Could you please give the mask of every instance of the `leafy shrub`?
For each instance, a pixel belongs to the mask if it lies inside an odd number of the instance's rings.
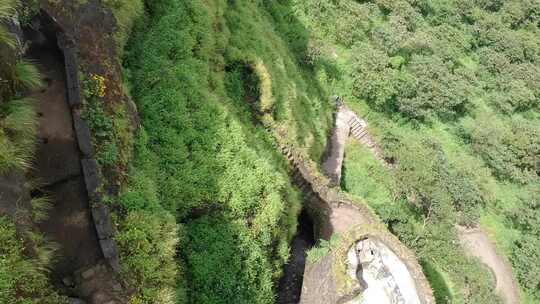
[[[263,111],[278,116],[279,106],[287,105],[296,110],[280,115],[280,123],[290,126],[292,136],[308,148],[322,144],[324,131],[318,129],[325,122],[318,119],[297,119],[291,113],[305,117],[320,117],[317,107],[323,108],[320,92],[307,86],[306,78],[296,65],[297,58],[288,50],[302,45],[288,45],[275,31],[272,21],[291,15],[277,15],[281,3],[256,4],[248,1],[222,2],[161,0],[149,2],[146,23],[137,28],[125,62],[134,85],[132,93],[143,122],[135,140],[134,155],[128,183],[119,200],[119,208],[129,214],[121,230],[131,234],[138,228],[135,220],[129,220],[130,214],[145,213],[150,215],[168,213],[185,224],[187,238],[179,248],[178,261],[185,266],[185,272],[177,274],[176,281],[163,280],[160,287],[171,290],[176,284],[187,285],[186,295],[195,303],[273,303],[273,282],[281,274],[281,267],[288,255],[288,242],[296,225],[294,216],[299,208],[299,199],[288,182],[284,161],[272,145],[272,140],[260,126],[254,123],[246,101],[258,103]],[[136,235],[135,241],[122,241],[124,261],[135,266],[125,268],[125,276],[139,278],[136,297],[144,302],[159,290],[153,277],[154,265],[173,263],[173,256],[153,256],[143,252],[145,264],[132,263],[129,257],[140,236]],[[159,225],[151,224],[140,238],[159,234]],[[148,249],[158,245],[148,241]]]
[[[526,288],[532,291],[536,297],[540,296],[539,292],[540,288],[540,267],[537,262],[540,258],[540,240],[538,236],[527,235],[516,241],[514,249],[511,256],[512,263],[517,274],[517,276],[521,284]]]
[[[121,265],[123,277],[136,292],[135,298],[131,300],[137,303],[149,303],[170,304],[175,303],[174,287],[178,274],[178,267],[175,263],[174,258],[181,233],[172,216],[163,212],[157,212],[133,211],[128,214],[126,218],[121,221],[119,232],[115,238],[120,249]]]
[[[475,151],[479,153],[498,178],[523,183],[527,183],[538,178],[539,164],[536,159],[540,153],[540,143],[538,139],[538,134],[540,134],[540,129],[538,125],[529,123],[521,119],[514,119],[505,124],[501,120],[496,117],[485,114],[475,121],[474,125],[466,126],[468,130],[471,142]]]

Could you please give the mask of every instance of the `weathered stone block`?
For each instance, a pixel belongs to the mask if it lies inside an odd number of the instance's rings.
[[[76,135],[79,148],[82,153],[85,157],[91,157],[93,153],[93,150],[91,138],[91,133],[87,123],[82,119],[78,113],[73,113],[73,122]]]
[[[81,163],[83,170],[84,178],[88,195],[91,201],[95,202],[96,197],[96,192],[99,185],[98,169],[97,162],[93,159],[81,159]]]
[[[75,50],[72,46],[63,48],[65,65],[66,77],[68,101],[71,107],[78,107],[81,103],[81,93],[78,75],[78,68]]]
[[[109,213],[107,206],[101,205],[103,204],[99,204],[91,209],[93,219],[97,234],[99,239],[108,239],[113,235],[113,231]]]
[[[116,244],[113,240],[109,239],[99,240],[102,250],[103,254],[106,259],[113,259],[117,258],[118,254],[118,250]]]

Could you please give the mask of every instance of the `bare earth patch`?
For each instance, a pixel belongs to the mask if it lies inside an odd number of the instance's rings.
[[[458,233],[461,244],[469,254],[480,259],[480,260],[492,270],[496,280],[496,290],[503,299],[506,304],[519,304],[519,289],[513,277],[512,269],[506,260],[497,254],[496,248],[484,231],[480,229],[469,229],[461,227],[458,227]]]

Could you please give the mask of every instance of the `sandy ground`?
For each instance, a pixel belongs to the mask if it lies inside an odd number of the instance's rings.
[[[503,299],[506,304],[519,304],[519,289],[513,278],[512,269],[506,260],[497,254],[496,248],[484,231],[480,229],[467,229],[462,227],[458,227],[459,240],[469,254],[478,258],[491,269],[496,279],[496,290]]]

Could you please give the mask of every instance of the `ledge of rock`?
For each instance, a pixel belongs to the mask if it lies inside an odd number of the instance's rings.
[[[332,248],[330,253],[318,261],[306,265],[300,303],[304,304],[327,304],[331,303],[344,304],[429,304],[435,303],[431,289],[413,255],[391,235],[375,225],[358,226],[354,231],[343,236],[336,248]]]

